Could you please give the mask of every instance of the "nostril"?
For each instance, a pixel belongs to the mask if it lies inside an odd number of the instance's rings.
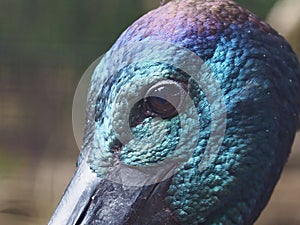
[[[88,204],[85,205],[84,209],[80,215],[78,219],[74,225],[81,225],[88,211],[88,209],[89,209],[93,199],[91,197],[88,203]]]

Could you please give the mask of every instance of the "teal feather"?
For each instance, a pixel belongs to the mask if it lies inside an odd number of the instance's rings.
[[[159,41],[187,49],[201,58],[219,84],[226,109],[225,134],[218,152],[210,152],[214,157],[213,162],[200,169],[201,164],[205,158],[205,152],[212,129],[219,129],[212,124],[211,106],[207,94],[198,84],[200,81],[174,66],[164,62],[134,62],[111,74],[104,81],[101,64],[96,68],[91,84],[87,119],[86,148],[94,141],[88,155],[90,168],[98,177],[105,178],[108,167],[122,164],[133,167],[142,168],[163,164],[172,158],[178,159],[179,165],[173,175],[160,184],[163,194],[152,194],[147,207],[139,210],[134,216],[135,220],[131,224],[199,224],[203,225],[222,224],[253,224],[267,203],[278,180],[289,155],[299,121],[300,107],[300,72],[297,58],[287,41],[266,23],[231,0],[173,0],[150,12],[136,21],[125,31],[111,48],[112,53],[128,46],[144,42]],[[133,107],[127,110],[133,100],[141,93],[145,93],[151,85],[165,79],[174,81],[182,86],[188,93],[195,107],[198,117],[193,121],[190,108],[183,109],[182,113],[173,116],[160,119],[143,111],[143,100],[137,99]],[[127,126],[128,122],[134,138],[130,139],[127,133],[115,131]],[[100,225],[103,217],[100,209],[93,217]],[[168,55],[176,62],[182,61],[182,54]],[[184,134],[190,137],[188,142],[181,143],[179,137]],[[128,54],[137,54],[141,49],[130,48],[131,52],[125,52],[124,57]],[[187,130],[181,128],[181,121],[189,121]],[[216,93],[213,86],[207,86],[211,93]],[[98,193],[107,192],[104,185]],[[113,71],[114,64],[105,66]],[[112,185],[115,189],[122,188],[118,184]],[[119,103],[113,107],[114,103],[119,97]],[[128,115],[129,121],[124,119],[124,114]],[[78,165],[85,156],[83,152]],[[92,205],[101,204],[95,200]]]

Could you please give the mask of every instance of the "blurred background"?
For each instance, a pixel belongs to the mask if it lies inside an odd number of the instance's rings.
[[[11,225],[46,224],[73,173],[79,150],[74,139],[72,127],[72,103],[75,90],[78,83],[86,68],[99,56],[107,51],[124,29],[140,16],[159,5],[160,0],[91,0],[87,1],[79,0],[54,0],[50,1],[40,0],[0,0],[0,7],[0,225]],[[299,134],[293,148],[293,153],[271,200],[256,225],[300,225],[300,139]],[[300,0],[239,0],[240,3],[268,21],[290,41],[294,50],[300,55]]]

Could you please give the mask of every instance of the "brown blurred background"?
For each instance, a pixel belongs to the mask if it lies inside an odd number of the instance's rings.
[[[40,0],[0,0],[0,7],[0,225],[11,225],[46,224],[52,213],[74,170],[76,161],[79,151],[74,138],[72,128],[72,105],[73,97],[77,84],[85,70],[93,60],[109,49],[121,32],[140,16],[151,9],[159,6],[159,0],[113,0],[109,1],[99,0],[84,1],[80,0],[54,0],[50,1]],[[300,139],[299,134],[293,148],[293,153],[271,200],[256,225],[300,225]],[[241,4],[265,18],[289,40],[296,51],[300,54],[300,0],[239,0]]]

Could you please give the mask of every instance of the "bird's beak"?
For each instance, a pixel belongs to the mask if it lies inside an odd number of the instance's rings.
[[[95,191],[97,186],[101,181],[101,179],[97,178],[96,174],[92,173],[86,161],[82,161],[82,162],[77,169],[62,198],[50,220],[48,224],[51,225],[66,225],[77,224],[78,221],[88,205],[91,197],[92,197]]]
[[[177,224],[171,212],[165,204],[164,200],[169,186],[170,179],[163,179],[169,176],[174,167],[170,164],[168,168],[162,168],[155,170],[155,174],[151,174],[140,169],[124,166],[120,166],[116,167],[111,170],[110,176],[118,177],[117,179],[105,178],[99,178],[90,168],[87,160],[82,160],[53,215],[48,225],[54,225],[105,224],[112,224],[116,225],[127,224]],[[157,183],[158,179],[163,181]]]

